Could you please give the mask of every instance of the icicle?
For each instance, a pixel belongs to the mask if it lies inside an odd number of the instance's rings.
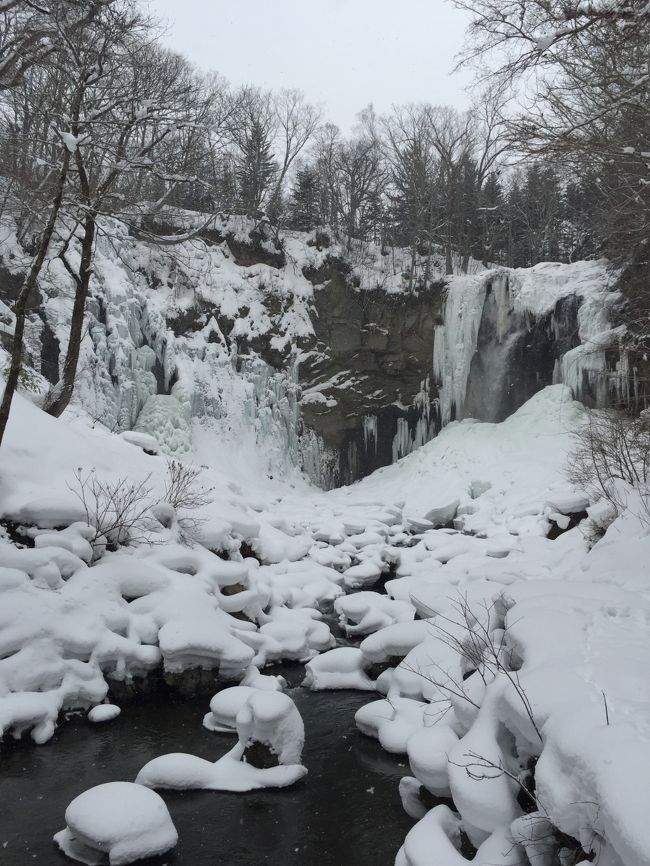
[[[367,415],[363,417],[364,445],[364,450],[366,454],[369,452],[371,441],[374,448],[374,454],[377,455],[378,445],[378,421],[376,415]]]

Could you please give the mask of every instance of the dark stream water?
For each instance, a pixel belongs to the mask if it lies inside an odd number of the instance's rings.
[[[288,690],[303,716],[307,736],[303,760],[310,774],[290,789],[234,794],[207,792],[162,792],[180,836],[175,852],[149,863],[179,866],[286,866],[392,866],[396,852],[413,822],[403,813],[398,792],[398,780],[409,773],[407,760],[384,753],[376,742],[358,733],[354,724],[354,711],[377,695],[352,692],[311,692],[295,687]],[[54,739],[44,746],[27,745],[3,749],[0,755],[0,866],[59,866],[70,861],[53,848],[52,835],[64,826],[65,807],[77,795],[91,786],[114,780],[133,780],[138,770],[150,759],[165,752],[186,751],[215,761],[234,745],[234,737],[209,733],[200,724],[208,706],[207,698],[174,701],[162,694],[123,706],[121,717],[105,726],[94,726],[79,718],[62,725]]]

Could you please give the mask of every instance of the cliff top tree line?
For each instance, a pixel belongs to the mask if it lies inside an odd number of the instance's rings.
[[[453,0],[472,16],[464,61],[475,60],[482,71],[468,111],[432,104],[395,106],[383,117],[367,106],[348,135],[327,121],[299,90],[267,91],[255,86],[232,87],[217,73],[201,73],[185,58],[161,46],[159,26],[137,0],[1,0],[0,5],[0,216],[14,217],[20,241],[34,259],[13,307],[16,322],[0,420],[0,442],[21,368],[24,324],[46,257],[57,255],[74,285],[73,314],[61,379],[46,399],[46,410],[61,415],[72,395],[92,271],[95,240],[107,215],[163,244],[171,241],[150,229],[165,204],[210,213],[266,214],[275,226],[310,231],[326,225],[351,251],[368,241],[411,248],[411,281],[415,281],[417,261],[438,255],[448,273],[467,270],[471,260],[526,267],[542,260],[572,260],[603,254],[619,260],[645,259],[650,197],[650,6],[643,0],[607,4],[580,0]]]

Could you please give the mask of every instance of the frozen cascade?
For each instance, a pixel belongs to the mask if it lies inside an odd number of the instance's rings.
[[[582,343],[568,352],[561,359],[559,374],[559,381],[569,386],[578,400],[599,406],[606,405],[613,390],[620,399],[625,396],[622,391],[629,382],[629,372],[626,368],[626,359],[623,352],[615,373],[608,372],[606,350],[617,345],[622,329],[611,329],[609,323],[611,310],[620,295],[604,291],[585,300],[578,310],[579,335]]]
[[[403,417],[397,418],[397,431],[393,439],[392,448],[392,457],[393,463],[430,441],[436,434],[436,426],[435,419],[431,418],[431,392],[430,379],[428,376],[421,384],[421,388],[414,400],[414,406],[417,413],[417,419],[413,428],[408,419]]]
[[[155,436],[165,454],[181,457],[191,455],[206,462],[228,464],[241,458],[243,469],[249,469],[242,457],[247,443],[259,457],[259,470],[269,474],[289,474],[301,468],[319,484],[332,458],[317,435],[303,429],[299,406],[298,362],[292,355],[282,369],[269,366],[256,352],[240,353],[238,338],[226,339],[214,315],[201,319],[202,304],[222,305],[242,330],[245,320],[235,317],[245,289],[247,272],[232,265],[219,249],[187,248],[187,259],[171,259],[159,250],[125,237],[119,260],[103,238],[98,240],[96,282],[90,302],[88,336],[83,342],[76,397],[90,415],[115,432],[134,430]],[[256,328],[270,327],[253,289]],[[287,326],[301,334],[309,324],[294,320],[297,314],[292,307]],[[58,296],[52,302],[51,318],[55,322],[62,302]],[[209,443],[216,433],[221,444],[218,455],[213,454]],[[66,335],[62,326],[59,340]]]
[[[371,443],[374,448],[374,454],[377,455],[378,441],[378,420],[376,415],[366,415],[363,419],[364,442],[364,446],[366,453],[370,450]]]
[[[443,426],[462,413],[472,360],[477,348],[479,331],[486,297],[489,290],[493,291],[497,306],[497,337],[500,343],[508,329],[509,293],[509,277],[507,272],[491,272],[487,275],[456,277],[447,292],[444,311],[444,324],[436,327],[433,360],[433,375],[439,386],[439,391],[441,422]]]
[[[476,382],[470,399],[468,392],[473,359],[478,350],[479,336],[486,313],[490,315],[493,344],[483,348],[479,403],[486,411],[476,416],[486,420],[494,420],[485,404],[493,404],[507,386],[508,377],[516,379],[510,355],[517,347],[519,338],[540,325],[545,328],[549,344],[565,338],[556,315],[561,301],[574,297],[581,301],[578,312],[578,334],[582,344],[568,350],[555,365],[551,381],[570,385],[576,399],[594,405],[605,405],[611,395],[634,387],[622,357],[615,372],[608,372],[606,348],[618,347],[620,332],[610,327],[611,311],[619,296],[609,288],[613,278],[606,261],[589,261],[570,264],[545,262],[531,268],[501,269],[474,276],[455,277],[448,287],[444,310],[444,324],[436,326],[433,359],[433,375],[439,387],[441,425],[477,410]],[[402,445],[396,442],[395,449],[401,454]]]

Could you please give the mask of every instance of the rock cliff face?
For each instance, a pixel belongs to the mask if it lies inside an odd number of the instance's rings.
[[[376,289],[362,291],[354,285],[353,277],[343,261],[331,259],[326,281],[315,288],[311,311],[314,336],[312,344],[300,355],[299,380],[302,387],[301,411],[304,423],[317,432],[329,450],[339,457],[327,469],[327,485],[348,483],[401,456],[431,438],[439,428],[436,392],[431,386],[432,363],[435,327],[442,323],[445,284],[441,282],[420,291],[397,294]]]
[[[407,256],[374,248],[349,254],[323,234],[277,236],[268,224],[224,217],[203,237],[168,250],[146,244],[115,224],[106,235],[120,238],[119,253],[100,236],[75,399],[97,420],[116,431],[134,429],[156,436],[164,452],[211,462],[231,459],[243,437],[253,438],[260,457],[259,470],[273,475],[299,468],[325,488],[349,483],[427,443],[449,421],[469,417],[500,422],[543,387],[558,381],[571,385],[578,400],[601,405],[625,381],[625,364],[612,341],[608,314],[616,295],[607,289],[606,263],[544,264],[525,270],[500,269],[447,279],[435,273],[425,285],[410,290],[403,273]],[[71,292],[67,276],[53,259],[27,328],[27,349],[33,371],[42,376],[42,388],[56,382],[65,344]],[[9,239],[0,251],[0,336],[6,346],[12,327],[11,305],[29,257]],[[219,454],[206,452],[207,443],[219,442]],[[172,234],[174,222],[161,227]]]

